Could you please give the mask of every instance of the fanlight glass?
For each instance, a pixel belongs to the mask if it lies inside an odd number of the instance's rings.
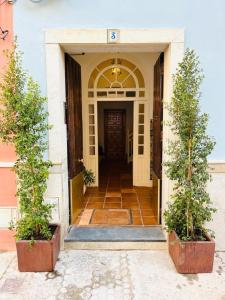
[[[89,79],[88,86],[89,89],[93,89],[97,86],[97,89],[115,89],[113,88],[121,89],[125,88],[127,89],[144,88],[145,86],[143,75],[140,71],[134,64],[129,61],[125,59],[116,58],[112,58],[104,61],[99,64],[93,71]]]

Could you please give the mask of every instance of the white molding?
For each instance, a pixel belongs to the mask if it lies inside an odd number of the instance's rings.
[[[14,167],[15,162],[6,162],[2,161],[4,162],[0,161],[0,168],[10,168]]]
[[[18,208],[13,206],[12,207],[6,206],[0,206],[0,228],[8,228],[9,226],[10,221],[16,221],[18,218]]]
[[[209,159],[208,164],[225,164],[225,160],[210,160]]]
[[[60,188],[61,191],[57,198],[60,198],[59,205],[59,212],[61,227],[61,242],[62,248],[64,243],[64,237],[66,234],[69,223],[69,202],[68,179],[67,154],[67,134],[66,125],[64,122],[64,102],[66,101],[65,88],[65,76],[64,53],[59,44],[52,45],[47,43],[46,48],[46,70],[47,86],[48,108],[49,114],[48,121],[53,127],[49,132],[49,158],[53,163],[53,165],[58,165],[58,167],[52,168],[52,171],[57,173],[59,171],[61,177]],[[57,184],[54,179],[54,175],[49,178],[48,188],[57,188]],[[46,192],[46,198],[51,198],[50,195]]]
[[[145,44],[176,43],[184,43],[184,29],[181,28],[177,29],[158,29],[149,28],[145,29],[120,29],[120,43],[115,45],[118,46],[123,43],[134,44],[138,44],[142,43]],[[45,32],[45,44],[72,44],[76,43],[81,45],[84,44],[107,44],[107,28],[103,29],[47,29]],[[108,44],[111,46],[113,44]]]
[[[0,206],[0,209],[18,209],[18,207],[16,206]]]
[[[212,173],[225,173],[225,161],[209,161],[208,164],[209,168],[209,172]]]

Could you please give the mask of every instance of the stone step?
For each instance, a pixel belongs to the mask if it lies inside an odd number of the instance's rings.
[[[93,227],[71,226],[65,241],[64,245],[65,249],[91,249],[96,250],[100,249],[109,250],[136,250],[140,249],[144,250],[155,249],[166,249],[167,245],[165,236],[161,226],[141,227],[128,227],[124,226],[104,227]]]

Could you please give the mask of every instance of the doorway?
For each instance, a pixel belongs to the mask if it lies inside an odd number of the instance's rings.
[[[103,101],[97,101],[97,128],[98,144],[99,180],[98,187],[88,187],[84,196],[85,208],[77,220],[76,225],[85,227],[102,226],[124,226],[128,227],[137,226],[145,226],[157,225],[157,212],[153,206],[152,195],[152,187],[138,187],[133,185],[133,147],[134,115],[135,117],[134,109],[135,105],[134,101],[123,101],[125,100],[115,101],[105,100]],[[143,115],[143,105],[139,114]]]
[[[107,183],[109,188],[114,183],[114,188],[116,185],[119,190],[121,186],[120,177],[125,174],[129,179],[129,186],[133,185],[133,135],[133,101],[98,101],[98,133],[99,155],[98,159],[99,163],[99,188]]]
[[[76,157],[76,147],[78,140],[82,134],[81,126],[76,126],[81,123],[85,127],[83,136],[85,153],[84,161],[89,170],[94,171],[98,187],[88,187],[86,194],[82,195],[81,172],[70,179],[72,223],[80,226],[107,225],[131,226],[136,225],[146,226],[158,224],[158,214],[159,210],[156,204],[158,199],[153,199],[153,194],[150,175],[150,108],[151,104],[145,84],[145,80],[140,70],[128,60],[120,58],[106,60],[98,65],[94,71],[94,81],[91,74],[88,84],[89,88],[87,101],[80,101],[81,89],[72,84],[67,84],[68,96],[71,92],[71,104],[68,97],[68,121],[67,125],[68,131],[68,150],[71,144],[71,162],[81,165],[82,156]],[[69,65],[77,65],[69,74],[75,80],[78,76],[80,81],[82,66],[77,62],[69,60]],[[82,110],[81,103],[85,107],[81,114],[77,109]],[[76,207],[77,202],[81,202],[82,206]],[[79,195],[73,194],[79,190]]]
[[[52,193],[58,197],[60,205],[56,207],[59,213],[59,221],[62,227],[62,232],[66,232],[69,225],[69,205],[68,170],[67,133],[65,129],[65,120],[63,110],[64,105],[67,100],[65,94],[64,74],[65,72],[64,53],[67,52],[72,55],[74,53],[83,53],[90,54],[94,51],[102,57],[108,52],[120,53],[124,57],[132,61],[132,57],[128,53],[134,52],[139,53],[142,57],[150,53],[153,58],[155,52],[165,52],[164,99],[170,99],[172,91],[172,75],[175,71],[177,66],[183,55],[184,49],[184,30],[179,28],[171,29],[123,29],[120,38],[120,43],[115,45],[107,44],[107,34],[105,29],[88,29],[51,29],[46,31],[45,39],[46,55],[47,83],[49,119],[49,124],[53,125],[53,129],[49,133],[49,156],[54,165],[54,170],[49,179],[49,191],[48,196],[52,198]],[[162,177],[162,202],[161,215],[163,212],[169,197],[171,185],[163,170]],[[163,146],[166,147],[167,139],[171,137],[171,132],[165,128],[163,139]],[[84,77],[88,78],[90,71],[94,66],[89,59],[87,66],[89,66],[85,72]],[[98,166],[93,159],[90,159],[88,167],[93,169]],[[152,69],[145,64],[149,74],[146,78],[151,78]],[[84,153],[84,160],[89,156],[89,144],[86,148],[88,151]],[[89,123],[85,120],[83,125],[88,127],[84,131],[87,136]],[[80,61],[86,59],[86,56],[77,56]],[[166,113],[164,117],[165,122],[168,118]],[[90,146],[90,152],[94,149]],[[84,107],[84,110],[88,109]]]
[[[105,160],[108,161],[124,161],[125,159],[125,145],[126,117],[126,112],[125,110],[111,109],[112,110],[106,109],[108,110],[104,110],[104,138]]]

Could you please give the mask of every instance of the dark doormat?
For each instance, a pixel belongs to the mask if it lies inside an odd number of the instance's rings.
[[[65,242],[77,241],[90,242],[120,242],[129,242],[127,241],[134,242],[162,242],[166,241],[164,234],[162,230],[161,226],[147,227],[125,227],[127,226],[119,227],[112,227],[108,226],[104,227],[82,227],[72,226],[66,238],[65,237]]]

